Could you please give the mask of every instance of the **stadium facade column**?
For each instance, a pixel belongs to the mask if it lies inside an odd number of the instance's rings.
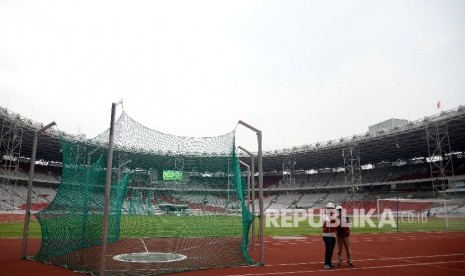
[[[433,198],[443,197],[447,199],[450,195],[448,191],[450,189],[456,190],[453,181],[454,177],[453,156],[451,149],[448,130],[447,122],[427,122],[425,126],[428,150],[431,180],[432,178],[432,184]]]
[[[342,153],[344,164],[344,170],[345,182],[346,186],[347,200],[352,206],[352,210],[356,208],[355,204],[359,199],[357,192],[362,181],[361,160],[360,162],[359,146],[356,144],[352,144],[347,147],[342,149]]]
[[[283,178],[282,183],[283,181],[283,186],[286,187],[286,193],[288,194],[291,192],[295,191],[296,185],[295,178],[293,178],[293,173],[295,169],[295,165],[298,163],[294,160],[289,159],[283,161]]]
[[[17,182],[17,178],[19,165],[21,153],[21,149],[23,134],[23,128],[21,127],[16,119],[9,116],[8,112],[4,111],[1,116],[2,116],[2,124],[0,132],[0,161],[3,161],[2,166],[4,169],[4,177],[0,178],[0,184],[8,185],[12,183],[16,186]],[[10,195],[12,196],[10,202],[13,202],[14,195]]]

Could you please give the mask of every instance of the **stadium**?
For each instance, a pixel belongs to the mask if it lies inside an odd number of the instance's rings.
[[[76,275],[74,271],[102,276],[101,264],[103,259],[105,275],[156,275],[160,274],[199,275],[303,275],[322,271],[321,224],[314,228],[307,222],[319,216],[329,202],[341,205],[354,222],[364,213],[374,214],[375,225],[359,226],[352,229],[355,268],[338,270],[334,273],[378,273],[387,275],[395,271],[404,274],[419,275],[424,272],[445,275],[462,275],[464,268],[463,239],[465,231],[465,107],[459,107],[413,121],[391,119],[369,127],[366,133],[319,143],[265,152],[242,148],[236,144],[234,131],[214,137],[183,137],[162,133],[140,124],[124,112],[115,121],[114,127],[91,139],[58,131],[54,127],[44,131],[44,122],[37,122],[5,108],[0,108],[1,141],[0,146],[0,228],[3,270],[11,275]],[[383,210],[391,210],[394,221],[388,226],[380,227],[378,223]],[[415,249],[409,256],[403,248]],[[441,242],[445,239],[451,240],[445,245]]]

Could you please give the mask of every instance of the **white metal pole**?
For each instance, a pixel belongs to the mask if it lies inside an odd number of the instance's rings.
[[[378,229],[380,229],[380,222],[379,224],[380,218],[380,214],[379,216],[380,211],[379,202],[379,198],[377,198],[377,208],[378,222]]]
[[[251,206],[253,215],[255,216],[256,213],[255,208],[255,163],[255,159],[253,154],[251,154],[251,190],[252,198],[251,196],[252,201]],[[252,250],[256,249],[255,248],[255,237],[256,233],[255,228],[255,219],[252,224]]]
[[[257,136],[258,150],[257,156],[258,156],[259,183],[259,232],[260,238],[259,236],[260,250],[260,258],[259,265],[264,266],[264,219],[263,196],[263,173],[262,150],[262,132],[258,129],[240,120],[238,123],[243,125],[256,132]]]
[[[247,168],[247,210],[251,211],[250,210],[250,166],[246,163],[240,160],[239,159],[239,163],[243,165]],[[253,240],[250,240],[249,244],[253,244],[252,241]]]
[[[251,206],[252,212],[255,216],[255,171],[255,165],[254,154],[240,146],[238,148],[245,152],[246,153],[251,157],[251,192]],[[252,226],[251,224],[252,237],[251,241],[252,245],[252,250],[254,250],[255,244],[255,221],[253,221]]]
[[[27,255],[27,246],[28,230],[30,219],[31,196],[32,192],[33,177],[35,164],[37,145],[38,135],[57,123],[53,122],[34,132],[34,136],[33,140],[32,151],[30,162],[30,166],[28,183],[28,187],[26,199],[26,207],[24,223],[23,234],[22,248],[21,255],[21,259],[26,259]]]
[[[260,266],[264,266],[265,262],[264,261],[264,222],[263,189],[263,171],[262,148],[262,132],[258,130],[257,134],[258,148],[258,159],[259,181],[259,221],[260,243]]]
[[[108,155],[106,173],[105,194],[105,198],[103,218],[102,241],[102,247],[100,265],[100,276],[104,276],[106,271],[105,267],[106,255],[107,243],[108,227],[109,207],[110,197],[111,179],[112,161],[113,155],[114,133],[114,124],[115,118],[116,106],[123,102],[121,101],[117,103],[112,103],[111,114],[110,128],[109,141]]]
[[[247,207],[250,212],[250,210],[250,178],[250,166],[244,162],[240,160],[239,159],[239,163],[246,167],[247,169]]]

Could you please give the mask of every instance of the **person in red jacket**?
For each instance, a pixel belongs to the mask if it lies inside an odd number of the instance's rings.
[[[337,216],[334,203],[328,203],[326,206],[326,211],[322,218],[323,222],[323,239],[325,246],[325,257],[324,268],[328,270],[335,267],[332,264],[333,253],[336,241],[337,221],[336,223]]]
[[[341,267],[343,262],[342,253],[343,248],[345,248],[348,266],[353,267],[351,252],[350,245],[350,222],[349,218],[345,216],[342,211],[344,209],[339,204],[336,208],[340,222],[339,226],[337,228],[337,247],[338,245],[337,256],[338,260],[337,267]]]

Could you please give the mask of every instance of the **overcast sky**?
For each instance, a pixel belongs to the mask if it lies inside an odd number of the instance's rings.
[[[243,120],[263,131],[264,149],[271,150],[297,146],[364,133],[370,125],[392,118],[416,120],[437,113],[436,104],[440,99],[443,111],[465,104],[465,1],[436,0],[364,1],[167,1],[45,1],[0,0],[0,105],[42,123],[56,121],[59,129],[75,135],[78,131],[92,138],[109,127],[111,103],[123,98],[125,112],[134,119],[151,128],[167,133],[186,136],[217,136],[233,130],[239,120]],[[237,144],[253,149],[255,135],[239,126]]]

